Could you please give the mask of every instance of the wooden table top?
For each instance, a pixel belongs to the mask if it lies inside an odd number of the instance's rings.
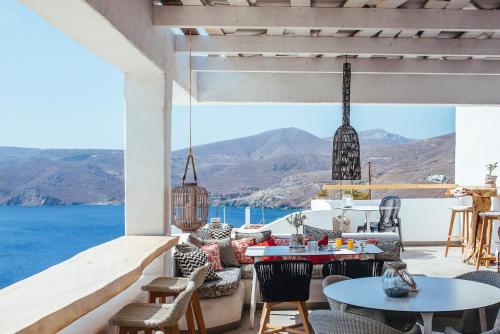
[[[139,279],[145,267],[155,259],[178,243],[178,237],[160,236],[124,236],[86,250],[63,262],[26,279],[0,290],[0,333],[42,333],[57,332],[82,316],[108,301],[131,285]]]

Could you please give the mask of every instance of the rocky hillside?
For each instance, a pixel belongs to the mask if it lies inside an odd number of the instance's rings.
[[[45,205],[68,204],[109,204],[122,203],[124,195],[123,170],[123,151],[115,150],[67,150],[55,149],[51,150],[0,147],[0,205]]]
[[[253,136],[193,147],[200,184],[210,191],[214,202],[240,206],[247,205],[277,207],[306,207],[312,197],[316,195],[323,184],[330,183],[331,139],[318,137],[296,128],[285,128],[266,132]],[[92,203],[107,204],[122,203],[124,194],[123,175],[123,150],[49,150],[0,147],[0,205],[88,204]],[[372,162],[373,183],[404,182],[426,182],[427,177],[434,174],[445,175],[448,183],[454,181],[454,134],[422,140],[415,140],[377,129],[360,132],[362,163]],[[187,150],[172,151],[172,184],[177,185],[181,181]],[[441,196],[442,192],[409,191],[398,194],[408,197]],[[366,164],[363,169],[363,180],[367,179]],[[384,192],[374,192],[375,197],[384,196]]]
[[[210,191],[215,201],[224,204],[240,206],[246,205],[280,207],[307,207],[311,198],[317,194],[323,184],[330,183],[331,157],[331,138],[319,138],[307,132],[294,128],[287,128],[267,132],[254,136],[200,146],[194,148],[200,183]],[[372,161],[372,183],[424,183],[429,175],[445,175],[447,182],[454,182],[454,166],[455,134],[420,140],[407,138],[378,129],[359,132],[364,183],[368,177],[366,162]],[[173,184],[177,183],[181,176],[186,150],[173,152]],[[442,191],[419,191],[390,191],[405,197],[438,197],[443,195]],[[383,197],[388,192],[377,191],[371,195],[376,198]]]

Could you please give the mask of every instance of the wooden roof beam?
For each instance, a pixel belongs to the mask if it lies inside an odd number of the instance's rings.
[[[232,53],[260,54],[265,53],[290,54],[327,54],[403,56],[431,56],[435,57],[456,56],[472,56],[495,57],[500,55],[500,42],[496,39],[479,40],[475,39],[439,39],[421,38],[417,39],[403,38],[394,39],[390,38],[337,37],[294,37],[272,36],[192,36],[192,52],[197,53],[219,54]],[[188,52],[188,38],[184,36],[176,36],[175,50],[179,52]]]
[[[500,12],[489,10],[449,10],[419,9],[354,8],[285,7],[257,7],[221,6],[154,6],[154,24],[160,26],[186,28],[194,27],[238,29],[262,29],[273,28],[296,29],[320,29],[361,30],[365,29],[382,30],[388,29],[405,30],[470,31],[500,31]]]

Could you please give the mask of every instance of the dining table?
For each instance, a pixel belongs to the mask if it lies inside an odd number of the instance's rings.
[[[500,289],[483,283],[473,281],[451,278],[415,276],[414,280],[417,285],[418,291],[412,292],[406,297],[397,298],[387,296],[383,290],[382,277],[370,277],[347,280],[328,285],[323,291],[326,297],[347,305],[380,310],[420,313],[423,320],[423,334],[432,334],[432,322],[434,313],[441,312],[458,311],[478,309],[482,333],[486,331],[486,317],[485,308],[500,302]],[[345,310],[344,305],[340,310]]]
[[[354,205],[356,206],[340,207],[339,207],[334,208],[342,211],[342,215],[345,215],[346,210],[347,211],[352,211],[363,212],[364,214],[364,220],[365,232],[370,232],[369,223],[369,218],[372,212],[377,212],[381,209],[380,208],[379,206],[367,205]]]
[[[478,232],[482,230],[482,222],[479,216],[481,212],[491,211],[492,197],[498,197],[498,191],[496,187],[480,186],[460,186],[461,196],[472,196],[472,215],[469,240],[465,248],[463,258],[464,262],[468,264],[475,264],[479,255],[484,251],[479,244],[479,237]],[[446,192],[450,195],[453,194],[454,189],[450,189]],[[494,257],[491,258],[494,262]]]
[[[356,256],[357,254],[359,260],[366,260],[373,259],[375,255],[384,252],[379,248],[372,244],[367,244],[363,249],[357,245],[352,249],[349,249],[345,246],[337,248],[331,246],[325,247],[319,247],[316,249],[305,249],[299,252],[288,246],[252,246],[248,247],[245,253],[245,256],[252,257],[254,263],[261,261],[265,257],[282,257],[313,256],[336,255],[340,257],[345,256]],[[250,328],[254,328],[255,320],[255,315],[257,300],[257,276],[254,266],[252,280],[251,303],[250,307],[249,322]]]

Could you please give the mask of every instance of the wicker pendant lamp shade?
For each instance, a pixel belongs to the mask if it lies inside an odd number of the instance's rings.
[[[189,37],[190,52],[189,53],[189,86],[190,90],[189,117],[189,150],[181,186],[176,186],[172,191],[171,210],[172,208],[172,220],[173,224],[184,232],[193,232],[204,226],[207,222],[209,209],[209,200],[208,191],[204,188],[197,185],[197,176],[195,166],[194,157],[192,153],[191,122],[191,111],[192,107],[191,94],[191,31]],[[190,163],[193,170],[194,181],[190,182],[186,182],[186,178]]]
[[[354,128],[350,125],[350,94],[351,72],[351,64],[347,62],[343,64],[343,120],[342,125],[337,130],[334,135],[333,142],[332,179],[335,180],[357,180],[361,179],[360,148],[358,135]]]

